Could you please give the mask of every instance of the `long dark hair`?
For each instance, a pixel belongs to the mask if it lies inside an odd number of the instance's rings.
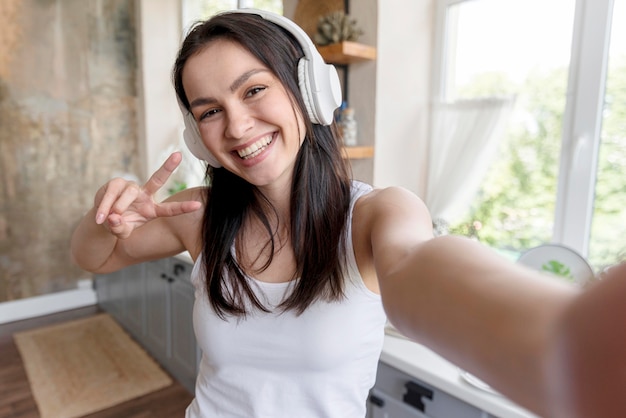
[[[350,200],[350,177],[349,168],[342,156],[335,126],[314,125],[306,117],[306,135],[298,154],[293,175],[290,210],[291,236],[296,265],[291,291],[278,308],[285,310],[295,310],[299,315],[315,300],[337,301],[343,298],[345,266],[345,231]],[[206,287],[210,303],[219,316],[223,318],[227,315],[244,316],[248,313],[247,304],[266,312],[270,311],[256,296],[232,250],[236,237],[241,237],[242,228],[247,219],[255,216],[264,224],[268,234],[267,248],[273,256],[276,247],[275,234],[271,226],[271,218],[277,214],[270,203],[256,187],[225,169],[208,167],[206,172],[207,190],[203,227],[203,265],[206,275]],[[293,36],[277,25],[254,15],[238,13],[223,13],[194,26],[183,42],[173,70],[173,79],[177,95],[188,110],[189,103],[182,84],[182,72],[187,60],[215,39],[226,39],[239,43],[270,69],[285,87],[301,114],[306,115],[305,106],[299,89],[297,63],[304,53]],[[264,267],[269,267],[272,260],[271,255]]]

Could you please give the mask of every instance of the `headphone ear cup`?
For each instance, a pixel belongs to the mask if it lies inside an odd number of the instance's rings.
[[[206,162],[213,167],[218,168],[222,166],[206,147],[202,141],[196,122],[192,114],[181,106],[181,111],[183,114],[185,128],[183,132],[183,136],[185,143],[192,154],[197,158]]]
[[[317,114],[315,107],[315,100],[311,88],[311,82],[309,79],[309,75],[308,60],[305,58],[301,58],[298,63],[298,78],[299,86],[308,116],[312,123],[317,124],[322,124]]]
[[[310,119],[312,123],[323,125],[330,125],[334,119],[334,111],[340,106],[342,99],[341,85],[339,79],[336,68],[332,65],[325,63],[319,54],[315,52],[311,61],[304,56],[298,63],[298,80],[301,93]]]
[[[322,125],[330,125],[334,120],[334,111],[339,108],[342,102],[342,92],[338,74],[335,65],[326,64],[319,55],[319,62],[315,62],[315,71],[316,83],[319,89],[314,93],[318,111],[317,117]]]

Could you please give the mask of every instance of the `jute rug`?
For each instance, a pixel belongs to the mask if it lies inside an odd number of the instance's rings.
[[[107,314],[99,314],[95,316],[14,334],[15,342],[22,357],[33,394],[42,418],[69,418],[80,417],[115,405],[165,387],[172,383],[171,379],[147,353]]]

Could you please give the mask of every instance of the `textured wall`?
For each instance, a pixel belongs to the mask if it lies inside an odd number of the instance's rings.
[[[77,280],[88,276],[69,262],[69,241],[72,230],[81,214],[90,206],[97,187],[116,173],[138,173],[135,78],[136,74],[135,26],[132,0],[0,0],[0,302],[28,297],[73,288]]]

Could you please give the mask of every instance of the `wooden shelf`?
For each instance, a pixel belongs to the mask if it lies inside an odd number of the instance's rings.
[[[376,57],[376,49],[371,46],[349,41],[345,41],[337,43],[318,47],[319,52],[327,63],[345,65],[357,62],[369,60],[374,60]]]
[[[361,159],[370,158],[374,156],[374,146],[352,146],[350,147],[343,147],[342,152],[343,150],[344,158],[349,159]]]

